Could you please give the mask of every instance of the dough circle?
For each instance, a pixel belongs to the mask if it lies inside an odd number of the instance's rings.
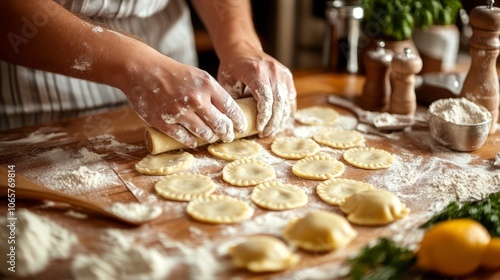
[[[357,192],[373,189],[372,185],[367,183],[355,180],[344,178],[333,178],[319,184],[316,188],[316,192],[321,199],[327,203],[338,206],[340,204],[345,201],[346,198]]]
[[[315,141],[319,143],[333,148],[344,149],[360,146],[364,142],[364,138],[362,134],[356,131],[352,130],[346,130],[335,128],[327,128],[315,133],[312,137]]]
[[[337,111],[332,108],[323,106],[313,106],[297,110],[294,116],[295,120],[302,124],[309,125],[331,125],[337,122],[339,115]]]
[[[181,153],[166,153],[155,155],[148,155],[141,160],[135,164],[135,168],[139,173],[147,175],[165,175],[183,171],[191,167],[194,160],[194,156],[186,151]]]
[[[392,165],[394,161],[394,157],[388,152],[384,150],[368,147],[362,147],[360,148],[352,148],[344,152],[343,156],[344,160],[353,166],[365,169],[375,170],[376,169],[383,169],[388,168]]]
[[[233,197],[222,195],[211,195],[206,197],[198,198],[192,200],[188,203],[186,211],[192,218],[201,222],[222,224],[227,223],[235,223],[243,220],[249,218],[250,214],[250,209],[247,203]]]
[[[175,174],[167,175],[161,178],[154,186],[155,191],[161,196],[167,199],[179,201],[189,201],[195,198],[206,197],[215,191],[216,186],[210,177],[194,173],[177,173]]]
[[[248,269],[253,272],[267,272],[284,270],[294,266],[300,261],[300,256],[292,253],[288,247],[279,239],[269,236],[250,236],[244,241],[234,246],[229,248],[228,252],[232,259],[234,266]]]
[[[289,242],[307,251],[320,252],[329,251],[346,246],[357,236],[357,232],[352,227],[344,217],[335,213],[321,210],[316,210],[301,218],[297,218],[290,221],[285,227],[283,231],[283,237]]]
[[[320,146],[316,142],[311,139],[302,138],[296,137],[277,137],[271,145],[271,151],[276,155],[283,158],[288,159],[301,159],[316,154],[320,150]]]
[[[232,162],[228,164],[223,168],[222,175],[223,180],[228,183],[234,186],[238,186],[242,187],[255,185],[272,180],[276,178],[276,174],[272,166],[257,160],[253,159],[241,159]]]
[[[385,225],[402,218],[406,216],[410,213],[410,209],[406,207],[406,205],[400,201],[398,197],[389,191],[380,189],[372,189],[353,194],[340,204],[341,211],[345,213],[349,221],[354,224],[369,226],[378,226]]]
[[[226,160],[234,160],[242,158],[255,158],[261,152],[261,147],[258,143],[244,139],[238,139],[228,143],[221,143],[213,144],[209,145],[207,149],[209,153],[216,157]]]
[[[257,205],[263,208],[271,210],[286,210],[301,207],[307,204],[308,198],[304,191],[297,186],[290,184],[285,184],[278,181],[272,181],[257,185],[253,190],[251,194],[251,200]]]
[[[307,179],[320,180],[326,180],[335,177],[340,176],[344,172],[345,168],[344,164],[334,158],[327,156],[312,156],[300,160],[295,163],[292,167],[292,173],[297,176],[303,178]]]

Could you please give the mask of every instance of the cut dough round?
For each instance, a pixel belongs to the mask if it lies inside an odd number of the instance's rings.
[[[316,191],[318,195],[321,199],[327,203],[338,206],[340,204],[344,202],[346,198],[357,192],[373,189],[373,186],[367,183],[355,180],[343,178],[333,178],[323,182],[317,186]]]
[[[256,186],[253,190],[251,196],[251,200],[257,205],[263,208],[273,210],[286,210],[301,207],[307,204],[308,200],[307,196],[303,190],[296,186],[291,184],[286,184],[276,181],[268,182]]]
[[[226,160],[234,160],[242,158],[253,158],[257,156],[261,151],[261,147],[258,143],[244,139],[240,139],[227,143],[221,143],[213,144],[209,145],[207,149],[209,153],[219,158]]]
[[[332,108],[323,106],[313,106],[297,110],[294,116],[295,120],[303,124],[308,125],[331,125],[337,122],[339,115],[337,111]]]
[[[292,253],[286,245],[280,240],[274,237],[266,236],[253,236],[247,238],[245,241],[235,246],[229,248],[229,254],[232,258],[233,263],[236,267],[245,268],[253,272],[267,272],[284,270],[294,266],[300,261],[300,256]]]
[[[334,148],[343,149],[355,147],[360,145],[364,142],[364,138],[362,134],[356,131],[352,130],[346,130],[335,128],[327,128],[315,133],[312,137],[315,141],[321,144]]]
[[[406,216],[410,213],[410,209],[403,203],[400,202],[399,198],[389,191],[380,189],[372,189],[353,194],[340,204],[340,210],[347,215],[347,219],[354,224],[372,226],[385,225],[402,218]]]
[[[187,206],[187,213],[194,219],[202,222],[223,224],[221,223],[236,223],[248,218],[250,215],[250,209],[247,203],[233,197],[222,195],[211,195],[207,197],[197,198],[190,201]]]
[[[344,172],[345,168],[344,164],[334,158],[327,156],[313,156],[302,159],[297,162],[292,166],[292,170],[293,174],[299,177],[307,179],[320,180],[324,180],[339,176]]]
[[[365,169],[373,169],[371,170],[388,168],[394,163],[394,157],[388,152],[380,149],[365,147],[360,148],[352,148],[344,152],[343,156],[344,160],[353,166]]]
[[[228,183],[234,186],[241,186],[241,187],[254,185],[269,181],[275,179],[276,174],[273,167],[260,161],[253,159],[241,159],[232,162],[226,165],[223,169],[223,180]]]
[[[135,163],[135,168],[139,173],[147,175],[165,175],[183,171],[191,167],[194,159],[193,155],[187,152],[183,152],[181,153],[166,153],[155,155],[148,155],[136,164]]]
[[[310,139],[301,138],[297,137],[277,137],[273,142],[271,146],[271,151],[278,156],[287,159],[301,159],[316,154],[320,150],[320,146],[314,141]]]
[[[195,198],[206,197],[215,191],[216,186],[210,177],[194,173],[176,173],[161,178],[154,186],[156,192],[161,196],[167,199],[182,201],[189,201]]]
[[[343,216],[334,213],[321,210],[317,210],[308,214],[305,217],[292,220],[286,225],[283,231],[283,237],[289,242],[305,250],[309,251],[320,252],[329,251],[347,246],[357,235],[357,233]]]

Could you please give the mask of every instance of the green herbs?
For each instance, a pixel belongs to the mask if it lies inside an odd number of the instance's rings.
[[[370,36],[378,37],[382,39],[401,41],[406,40],[411,38],[415,27],[424,29],[432,25],[447,25],[454,24],[457,18],[458,13],[462,7],[461,0],[363,0],[361,1],[364,12],[364,16],[363,20],[365,32]]]
[[[394,242],[386,238],[382,238],[373,246],[365,246],[356,257],[348,261],[351,267],[349,275],[350,279],[359,280],[378,280],[383,279],[387,280],[394,279],[414,279],[415,275],[410,272],[416,260],[415,254],[409,249],[397,246]]]
[[[423,228],[427,228],[439,222],[452,219],[463,218],[468,218],[473,219],[481,223],[489,232],[491,236],[500,237],[500,193],[494,193],[481,200],[466,202],[460,205],[454,201],[447,206],[439,213],[434,216],[420,227]]]

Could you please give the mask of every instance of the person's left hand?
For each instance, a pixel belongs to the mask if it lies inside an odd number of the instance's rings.
[[[296,106],[296,91],[290,70],[275,59],[260,50],[249,48],[243,49],[239,48],[237,51],[233,50],[229,53],[224,53],[220,58],[221,61],[218,74],[218,81],[231,96],[236,99],[240,98],[250,92],[256,100],[257,104],[257,116],[256,123],[260,138],[261,137],[273,136],[280,131]]]

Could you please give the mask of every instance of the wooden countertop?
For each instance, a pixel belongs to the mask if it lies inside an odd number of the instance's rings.
[[[72,279],[71,264],[76,254],[103,254],[109,246],[109,240],[103,238],[107,231],[115,229],[134,238],[137,244],[156,248],[172,258],[182,255],[186,256],[186,250],[190,249],[192,260],[175,267],[167,279],[192,279],[197,268],[191,266],[205,265],[215,271],[206,256],[196,250],[205,248],[219,262],[228,264],[228,258],[216,253],[227,242],[248,235],[261,233],[279,235],[280,227],[291,217],[303,215],[309,211],[319,208],[341,213],[337,207],[327,205],[318,198],[314,190],[319,181],[300,179],[291,174],[290,167],[295,161],[276,158],[268,152],[263,157],[272,163],[282,181],[299,185],[308,190],[309,203],[301,209],[278,212],[264,210],[252,205],[255,212],[250,219],[240,224],[224,225],[213,225],[200,223],[189,218],[184,210],[186,203],[168,201],[156,195],[152,186],[161,177],[142,175],[135,171],[134,164],[147,155],[143,133],[145,125],[131,109],[121,109],[102,114],[65,121],[13,130],[0,133],[0,160],[2,166],[15,165],[16,173],[42,183],[61,167],[57,161],[47,161],[47,154],[57,152],[77,157],[82,150],[99,155],[96,163],[115,176],[110,185],[98,188],[70,189],[64,191],[109,203],[116,202],[130,202],[153,203],[162,205],[164,213],[159,219],[147,225],[136,228],[93,215],[80,219],[65,214],[70,208],[62,204],[48,205],[42,202],[17,200],[16,209],[28,208],[39,215],[51,219],[75,234],[79,240],[78,244],[72,247],[70,259],[52,261],[46,269],[28,279]],[[297,267],[287,271],[277,273],[255,274],[228,266],[212,275],[215,279],[243,278],[248,279],[311,279],[327,275],[334,276],[348,255],[380,236],[391,236],[410,237],[424,219],[435,201],[454,194],[441,189],[431,193],[428,189],[433,187],[430,182],[440,175],[451,170],[461,171],[476,168],[495,174],[496,170],[490,167],[496,153],[500,151],[500,132],[490,135],[485,145],[479,150],[469,153],[454,152],[432,143],[428,131],[424,128],[411,130],[394,134],[394,139],[365,134],[367,146],[384,149],[396,155],[400,175],[390,170],[367,171],[347,165],[343,177],[372,182],[376,188],[395,188],[395,182],[403,186],[396,194],[413,210],[409,217],[384,227],[368,227],[354,226],[360,235],[347,247],[327,254],[312,254],[298,250],[303,259]],[[332,106],[325,101],[328,94],[335,94],[353,98],[361,93],[363,78],[355,75],[305,71],[294,74],[298,95],[298,108],[316,105]],[[220,172],[226,161],[214,159],[202,148],[190,151],[200,163],[194,171],[210,175],[219,186],[216,193],[235,195],[247,201],[251,188],[234,188],[222,181]],[[287,128],[287,134],[311,133],[310,129],[296,124]],[[341,108],[333,106],[348,123],[354,119],[352,113]],[[323,147],[321,152],[333,155],[341,160],[341,151]],[[253,139],[259,143],[268,151],[272,139]],[[8,211],[5,201],[0,206],[0,212],[3,216]],[[481,277],[496,277],[500,276],[480,273]],[[496,192],[500,191],[500,186],[496,186]]]

